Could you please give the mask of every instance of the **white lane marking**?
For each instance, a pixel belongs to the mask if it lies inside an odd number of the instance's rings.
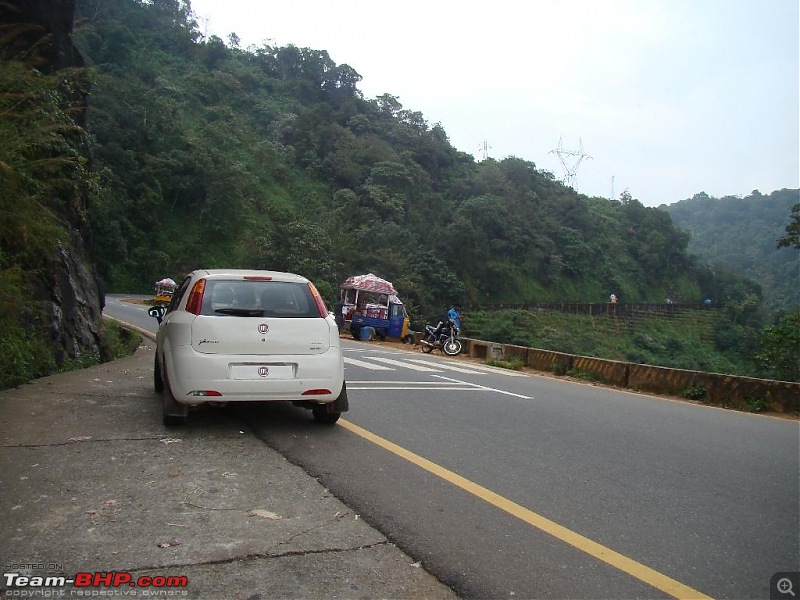
[[[449,391],[474,391],[493,392],[512,396],[524,399],[533,399],[533,397],[519,394],[446,377],[441,375],[432,375],[445,381],[440,382],[420,381],[355,381],[347,381],[348,390],[378,390]]]
[[[437,386],[441,387],[455,385],[450,382],[420,381],[394,381],[382,380],[378,381],[372,380],[357,380],[355,381],[347,380],[349,390],[349,384],[376,385],[395,385],[418,386]],[[466,385],[474,385],[472,384],[466,383]]]
[[[469,367],[457,366],[446,360],[440,361],[408,358],[402,361],[375,356],[363,356],[363,358],[413,370],[425,372],[438,373],[448,370],[467,374],[480,375],[489,373],[514,377],[527,377],[526,374],[507,369],[469,363],[463,363]],[[393,370],[392,368],[365,362],[358,359],[345,357],[345,362],[373,370]],[[377,350],[371,350],[402,357],[405,353],[396,351],[392,352]]]
[[[468,387],[431,387],[409,386],[403,386],[399,385],[395,386],[363,386],[365,387],[352,386],[348,384],[348,392],[356,390],[362,391],[366,390],[375,391],[373,390],[390,391],[466,391],[471,392],[486,391],[480,388],[472,386]]]
[[[452,382],[456,384],[466,385],[470,385],[483,390],[511,396],[524,399],[533,399],[533,397],[529,396],[506,391],[498,389],[462,381],[446,377],[439,375],[433,375],[433,377],[437,377],[442,379],[448,381]]]
[[[433,368],[416,365],[392,359],[370,356],[365,358],[388,364],[422,372],[437,373],[443,372],[440,369]]]
[[[432,381],[372,381],[366,380],[352,381],[348,380],[347,385],[348,391],[355,390],[396,390],[431,391],[485,391],[484,387],[469,383],[445,381],[438,382]]]
[[[344,356],[344,363],[373,370],[381,370],[390,371],[395,369],[385,366],[367,362]]]
[[[495,374],[505,375],[513,377],[529,377],[525,373],[521,373],[513,370],[494,367],[469,363],[470,367],[482,371],[489,372]]]
[[[427,360],[411,359],[406,359],[410,362],[425,365],[435,365],[440,368],[445,370],[454,371],[467,374],[484,375],[486,373],[481,371],[459,367],[444,363]]]
[[[423,364],[435,364],[443,369],[448,369],[460,372],[460,368],[465,368],[513,377],[528,377],[527,374],[518,372],[510,369],[506,369],[468,362],[460,363],[460,367],[450,366],[450,362],[455,362],[445,358],[438,361],[432,358],[427,361],[418,359],[405,359],[407,360]],[[366,353],[389,354],[395,356],[406,356],[412,353],[408,351],[386,350],[376,348],[346,348],[344,351],[358,353]],[[376,359],[375,355],[366,358]]]

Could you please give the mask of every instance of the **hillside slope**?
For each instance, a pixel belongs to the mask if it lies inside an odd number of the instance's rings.
[[[785,232],[792,206],[800,201],[800,189],[784,189],[764,195],[756,191],[745,197],[726,197],[718,199],[701,194],[662,208],[668,212],[676,226],[690,235],[688,251],[710,266],[740,273],[762,285],[765,306],[770,310],[795,310],[800,308],[800,253],[790,247],[779,248],[777,241]]]
[[[243,49],[227,46],[218,38],[203,39],[187,5],[180,1],[151,3],[128,0],[79,0],[80,47],[99,77],[90,99],[90,121],[96,167],[104,179],[100,201],[92,207],[91,218],[101,269],[109,290],[148,291],[153,282],[168,275],[175,279],[196,266],[234,266],[299,271],[312,278],[332,303],[339,284],[349,275],[371,272],[394,282],[415,318],[431,316],[449,302],[532,302],[552,300],[602,301],[613,292],[626,301],[661,301],[668,296],[701,300],[703,273],[687,254],[688,235],[674,228],[667,214],[628,196],[613,201],[580,195],[531,163],[514,157],[478,162],[450,146],[446,131],[388,95],[366,100],[357,87],[361,77],[352,66],[335,64],[325,51],[291,46]]]

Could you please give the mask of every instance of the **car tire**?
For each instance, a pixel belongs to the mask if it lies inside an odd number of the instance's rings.
[[[312,408],[313,418],[317,423],[326,424],[333,424],[337,422],[341,416],[341,412],[329,412],[328,405],[317,405]]]
[[[163,410],[162,417],[164,425],[169,427],[186,425],[188,421],[188,406],[180,404],[176,401],[170,387],[168,377],[165,369],[163,373]]]
[[[157,354],[154,358],[153,379],[154,384],[154,388],[156,392],[160,393],[164,391],[164,384],[160,368],[158,361]]]
[[[342,412],[349,411],[349,401],[346,386],[346,382],[343,382],[341,391],[339,395],[333,403],[317,405],[312,406],[313,417],[316,422],[324,424],[332,424],[338,421]]]

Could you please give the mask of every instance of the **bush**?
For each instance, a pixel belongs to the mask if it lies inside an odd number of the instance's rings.
[[[487,365],[514,370],[521,370],[524,365],[523,361],[520,357],[516,356],[512,356],[501,359],[491,359],[486,362]]]
[[[682,397],[693,400],[699,400],[701,401],[705,399],[707,393],[706,389],[700,386],[694,385],[682,391]]]
[[[0,332],[0,389],[8,389],[55,371],[56,367],[51,344],[18,328],[11,328]]]
[[[755,356],[755,360],[763,376],[788,381],[800,381],[800,311],[783,316],[776,325],[765,327],[760,334],[758,342],[759,350]]]
[[[142,340],[141,335],[128,329],[122,327],[116,323],[111,321],[105,321],[104,325],[109,347],[110,353],[113,360],[132,355],[138,348]]]

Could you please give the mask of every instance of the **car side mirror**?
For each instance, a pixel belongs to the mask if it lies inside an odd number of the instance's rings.
[[[167,307],[163,305],[157,305],[151,307],[148,311],[149,316],[155,318],[160,325],[163,319],[163,318],[167,311]]]

